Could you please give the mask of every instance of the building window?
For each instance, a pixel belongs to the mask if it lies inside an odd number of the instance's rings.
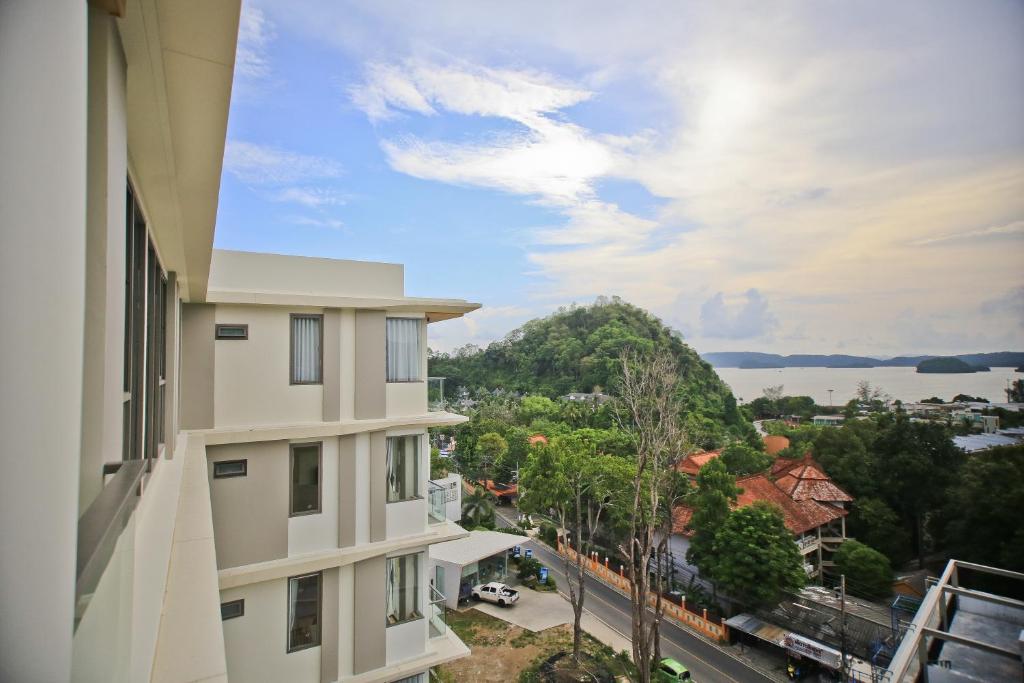
[[[288,640],[287,653],[321,645],[321,595],[322,573],[317,573],[288,578]]]
[[[393,503],[416,498],[418,494],[418,468],[420,435],[410,435],[410,436],[387,437],[386,461],[387,477],[387,503]]]
[[[145,217],[129,182],[126,191],[126,246],[123,387],[124,396],[122,460],[146,458],[152,461],[158,456],[160,444],[164,443],[164,402],[166,363],[166,312],[168,293],[167,280],[153,244],[149,238]]]
[[[213,476],[215,479],[247,476],[247,460],[238,460],[218,461],[213,464]]]
[[[222,620],[226,620],[243,616],[244,614],[244,600],[241,599],[231,601],[222,603],[220,607]]]
[[[387,559],[387,625],[389,626],[417,619],[421,617],[419,610],[419,583],[418,578],[419,554],[412,554]]]
[[[294,516],[317,513],[321,512],[321,465],[322,443],[317,443],[291,444],[291,478],[290,515]]]
[[[422,319],[404,318],[388,318],[386,322],[386,350],[387,382],[410,382],[422,380],[421,365],[421,333]]]
[[[291,384],[322,384],[322,324],[323,316],[318,314],[291,314]]]
[[[215,327],[215,339],[220,340],[248,340],[248,324],[217,324]]]

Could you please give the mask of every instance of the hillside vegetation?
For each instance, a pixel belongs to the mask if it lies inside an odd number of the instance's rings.
[[[446,393],[452,396],[459,386],[468,389],[499,389],[554,398],[568,393],[599,391],[614,394],[619,355],[625,347],[643,351],[667,349],[679,364],[688,409],[723,424],[735,424],[739,419],[734,397],[709,364],[682,340],[681,336],[648,312],[616,298],[600,298],[592,305],[564,308],[547,317],[530,321],[484,349],[473,346],[463,347],[452,353],[430,353],[429,375],[446,377]]]

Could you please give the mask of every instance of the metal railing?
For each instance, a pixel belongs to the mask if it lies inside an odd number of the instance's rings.
[[[430,633],[432,638],[439,637],[445,635],[447,629],[446,618],[446,597],[435,587],[431,584],[430,589],[429,617]]]
[[[445,494],[445,490],[433,481],[428,481],[428,522],[432,524],[442,523],[446,520],[445,508],[446,510]]]

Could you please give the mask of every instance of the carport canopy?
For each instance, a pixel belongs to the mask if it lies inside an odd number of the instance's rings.
[[[529,540],[528,537],[488,530],[472,530],[469,536],[459,539],[431,545],[429,549],[429,555],[432,560],[446,562],[454,565],[465,566],[504,552]]]
[[[729,618],[725,623],[728,627],[751,635],[779,647],[784,647],[784,639],[788,632],[780,627],[766,622],[750,614],[743,613]]]

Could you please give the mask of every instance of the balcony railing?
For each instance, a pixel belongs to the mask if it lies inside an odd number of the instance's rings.
[[[446,620],[446,597],[435,587],[431,585],[430,592],[431,597],[429,607],[429,615],[430,635],[431,639],[445,635],[447,629]]]
[[[806,536],[801,538],[795,540],[801,554],[808,552],[817,548],[819,543],[817,536]]]
[[[444,523],[446,517],[445,512],[446,506],[444,489],[432,481],[428,481],[428,522],[432,524]]]

